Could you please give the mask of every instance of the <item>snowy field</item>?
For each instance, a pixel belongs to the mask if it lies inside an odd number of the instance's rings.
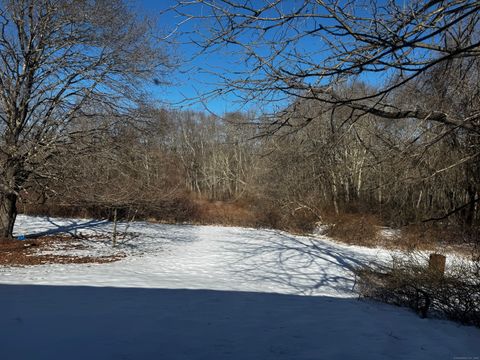
[[[480,359],[480,330],[446,321],[419,318],[409,310],[367,301],[358,301],[353,290],[354,278],[350,269],[357,265],[389,259],[385,251],[341,245],[323,237],[302,237],[271,230],[260,230],[229,227],[151,224],[137,221],[128,228],[130,235],[114,249],[106,240],[84,240],[85,249],[74,251],[81,256],[103,256],[124,253],[128,256],[117,262],[106,264],[54,264],[20,268],[0,267],[0,359],[243,359]],[[46,234],[58,231],[102,235],[111,231],[111,223],[99,220],[73,220],[19,216],[15,230],[17,234]]]

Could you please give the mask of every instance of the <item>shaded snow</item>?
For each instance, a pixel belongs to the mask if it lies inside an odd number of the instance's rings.
[[[78,251],[80,255],[110,255],[119,252],[128,253],[128,257],[115,263],[93,264],[45,265],[21,268],[0,268],[0,340],[0,359],[325,359],[448,359],[480,356],[480,331],[476,328],[460,326],[452,322],[419,318],[408,310],[368,301],[357,301],[353,290],[354,278],[350,270],[352,266],[389,259],[385,251],[337,244],[324,237],[300,237],[277,231],[212,226],[164,225],[136,222],[128,230],[133,236],[113,250],[106,238],[112,225],[105,221],[56,219],[19,216],[16,232],[30,234],[60,230],[78,234],[92,232],[101,236],[98,240],[85,242],[87,249]]]

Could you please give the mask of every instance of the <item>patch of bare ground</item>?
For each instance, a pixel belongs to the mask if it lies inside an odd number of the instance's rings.
[[[42,254],[42,251],[57,250],[79,250],[86,249],[86,245],[76,242],[73,237],[57,235],[44,237],[22,241],[18,240],[0,241],[0,266],[16,266],[18,267],[27,266],[49,264],[73,264],[102,263],[109,263],[117,261],[125,257],[124,253],[110,256],[86,256],[70,255]]]

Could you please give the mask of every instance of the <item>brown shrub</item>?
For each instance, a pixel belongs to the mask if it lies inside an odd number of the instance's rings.
[[[266,228],[283,229],[282,216],[280,209],[271,204],[256,204],[252,207],[256,217],[255,222],[255,227]]]
[[[204,224],[215,224],[239,226],[256,226],[256,217],[253,211],[244,204],[236,202],[218,201],[211,201],[203,199],[198,199],[194,201],[197,209],[196,213],[192,220]]]
[[[160,201],[153,202],[140,202],[134,205],[85,204],[77,205],[59,203],[52,199],[45,203],[39,204],[24,203],[19,206],[20,212],[30,215],[66,217],[97,218],[102,218],[113,219],[113,209],[117,209],[117,213],[118,219],[129,220],[134,216],[137,220],[154,219],[160,221],[176,223],[183,222],[189,222],[197,217],[198,208],[196,203],[186,194],[179,194],[178,196]]]
[[[429,223],[423,224],[416,224],[403,227],[401,231],[401,235],[392,238],[388,245],[393,248],[400,248],[408,251],[421,250],[427,250],[446,249],[446,248],[467,254],[471,252],[473,244],[478,243],[479,237],[478,229],[474,228],[462,228],[455,226],[448,226],[440,224]]]
[[[375,246],[379,244],[378,231],[380,224],[378,218],[373,215],[368,214],[350,213],[341,213],[336,215],[329,214],[324,217],[324,220],[329,224],[326,234],[327,235],[339,241],[351,244],[366,246]]]
[[[432,316],[446,318],[465,324],[480,326],[480,263],[476,261],[465,260],[451,266],[445,275],[434,271],[418,261],[418,258],[412,256],[402,259],[397,259],[391,267],[385,268],[372,268],[364,267],[356,270],[358,289],[361,296],[400,306],[408,307],[412,309],[423,317]]]
[[[308,207],[299,207],[292,210],[286,212],[281,218],[280,224],[282,229],[294,233],[303,234],[307,233],[311,233],[315,228],[319,220],[319,216],[316,210]]]

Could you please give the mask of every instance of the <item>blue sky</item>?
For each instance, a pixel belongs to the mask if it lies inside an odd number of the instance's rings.
[[[231,78],[232,71],[239,71],[247,69],[243,63],[243,56],[233,56],[231,50],[221,49],[213,54],[207,54],[189,61],[199,50],[194,44],[183,43],[175,46],[172,51],[180,58],[181,64],[180,69],[166,78],[171,84],[167,86],[153,86],[149,87],[154,98],[160,102],[170,103],[170,106],[199,110],[205,110],[210,111],[218,115],[222,115],[227,112],[242,111],[259,111],[258,107],[262,107],[262,110],[272,111],[278,106],[284,106],[288,103],[283,101],[279,104],[266,102],[260,104],[252,102],[247,103],[232,94],[211,98],[205,102],[198,102],[199,94],[207,93],[211,90],[221,87],[221,79],[214,73],[228,73]],[[176,28],[183,19],[172,12],[163,15],[162,12],[176,4],[176,0],[135,0],[142,10],[153,16],[158,16],[158,27],[167,34]],[[183,24],[178,30],[176,34],[195,32],[198,26],[203,33],[207,24],[199,20],[193,20]],[[185,42],[188,35],[178,39]],[[184,101],[195,97],[198,101]]]
[[[152,96],[161,103],[164,102],[170,106],[186,108],[198,110],[208,110],[220,115],[230,111],[241,110],[244,108],[233,96],[213,98],[206,102],[192,101],[185,101],[185,99],[197,98],[199,94],[206,92],[215,88],[215,83],[218,83],[218,78],[212,74],[208,74],[198,69],[207,67],[214,69],[226,67],[231,63],[231,59],[225,57],[221,54],[217,53],[213,56],[205,56],[201,58],[190,61],[191,57],[199,50],[193,44],[178,44],[170,49],[175,57],[179,58],[181,65],[177,71],[168,75],[166,79],[170,84],[166,86],[149,86]],[[161,31],[165,33],[169,33],[174,30],[181,19],[172,13],[162,14],[162,11],[175,4],[176,0],[137,0],[141,10],[152,16],[158,17],[158,25]],[[177,31],[191,31],[193,28],[193,24],[186,23]]]
[[[227,95],[210,99],[202,104],[198,101],[186,101],[186,99],[198,98],[199,94],[205,93],[220,86],[221,79],[212,73],[226,73],[231,74],[232,70],[245,70],[240,57],[236,57],[226,51],[207,55],[187,61],[199,50],[194,44],[183,43],[169,49],[179,57],[181,64],[180,68],[165,79],[171,84],[167,86],[156,86],[152,84],[149,88],[155,100],[174,106],[198,110],[208,110],[220,115],[226,112],[241,110],[258,110],[253,107],[247,108],[244,103],[233,95]],[[134,0],[141,9],[138,11],[157,17],[159,29],[166,34],[174,30],[182,19],[171,12],[162,15],[163,11],[176,4],[176,0]],[[322,45],[315,42],[314,52],[309,55],[316,61],[321,61],[322,57],[330,52],[328,47],[320,51]],[[195,31],[196,26],[207,26],[203,22],[191,21],[182,25],[176,34],[180,34],[184,32]],[[367,73],[362,75],[362,81],[379,84],[382,80],[376,75]],[[306,47],[299,50],[307,54],[312,45],[307,38],[304,43],[300,42],[295,46]],[[271,111],[276,106],[269,103],[263,103],[264,109]],[[200,69],[211,69],[211,75]],[[287,102],[283,101],[276,105],[285,106]],[[297,1],[284,3],[293,5]],[[185,36],[179,39],[179,41],[185,40]],[[209,29],[201,28],[202,32]],[[319,54],[315,56],[315,50]]]

